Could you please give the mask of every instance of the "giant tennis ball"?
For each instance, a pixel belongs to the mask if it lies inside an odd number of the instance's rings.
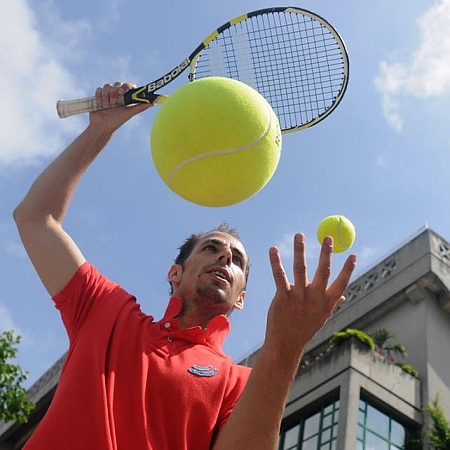
[[[350,248],[353,244],[356,236],[356,232],[354,226],[350,220],[341,215],[333,215],[327,217],[321,221],[317,230],[317,236],[320,244],[322,244],[323,240],[326,236],[331,236],[334,240],[333,252],[340,253]]]
[[[251,87],[239,81],[221,77],[208,77],[188,83],[177,89],[161,106],[155,117],[151,133],[151,152],[156,169],[163,180],[174,192],[190,202],[209,207],[222,207],[238,203],[254,195],[266,185],[273,175],[277,167],[281,151],[281,133],[278,118],[265,98]]]

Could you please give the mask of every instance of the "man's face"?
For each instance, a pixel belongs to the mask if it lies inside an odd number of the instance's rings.
[[[187,306],[194,304],[204,310],[207,315],[229,314],[235,308],[242,310],[245,294],[246,279],[245,275],[248,265],[248,258],[242,243],[237,239],[227,233],[215,231],[206,234],[199,239],[183,265],[173,265],[168,275],[169,280],[172,284],[174,296],[181,297]]]

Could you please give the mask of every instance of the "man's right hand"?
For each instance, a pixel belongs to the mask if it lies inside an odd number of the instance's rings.
[[[90,124],[103,126],[113,132],[126,122],[132,117],[154,105],[145,103],[140,103],[132,105],[117,107],[119,96],[123,95],[131,89],[137,86],[130,82],[122,83],[117,81],[112,85],[108,83],[103,86],[96,89],[95,96],[97,105],[103,109],[90,113]]]

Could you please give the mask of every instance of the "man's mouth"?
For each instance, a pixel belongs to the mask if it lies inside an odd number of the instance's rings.
[[[218,278],[229,283],[230,283],[230,277],[227,271],[225,270],[218,269],[214,269],[209,271],[208,272],[208,273],[213,275]]]

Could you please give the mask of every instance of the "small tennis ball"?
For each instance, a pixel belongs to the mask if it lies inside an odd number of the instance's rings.
[[[208,77],[185,84],[176,90],[161,106],[154,120],[150,140],[152,157],[156,168],[163,181],[176,193],[188,201],[204,206],[215,207],[227,206],[238,203],[254,195],[264,187],[274,174],[280,158],[282,138],[278,118],[265,98],[254,89],[239,81],[221,77]]]
[[[350,248],[353,244],[356,236],[356,232],[354,226],[350,220],[341,215],[333,215],[327,217],[321,221],[317,230],[317,236],[320,244],[322,244],[323,240],[326,236],[331,236],[334,240],[333,252],[338,253],[342,252]]]

